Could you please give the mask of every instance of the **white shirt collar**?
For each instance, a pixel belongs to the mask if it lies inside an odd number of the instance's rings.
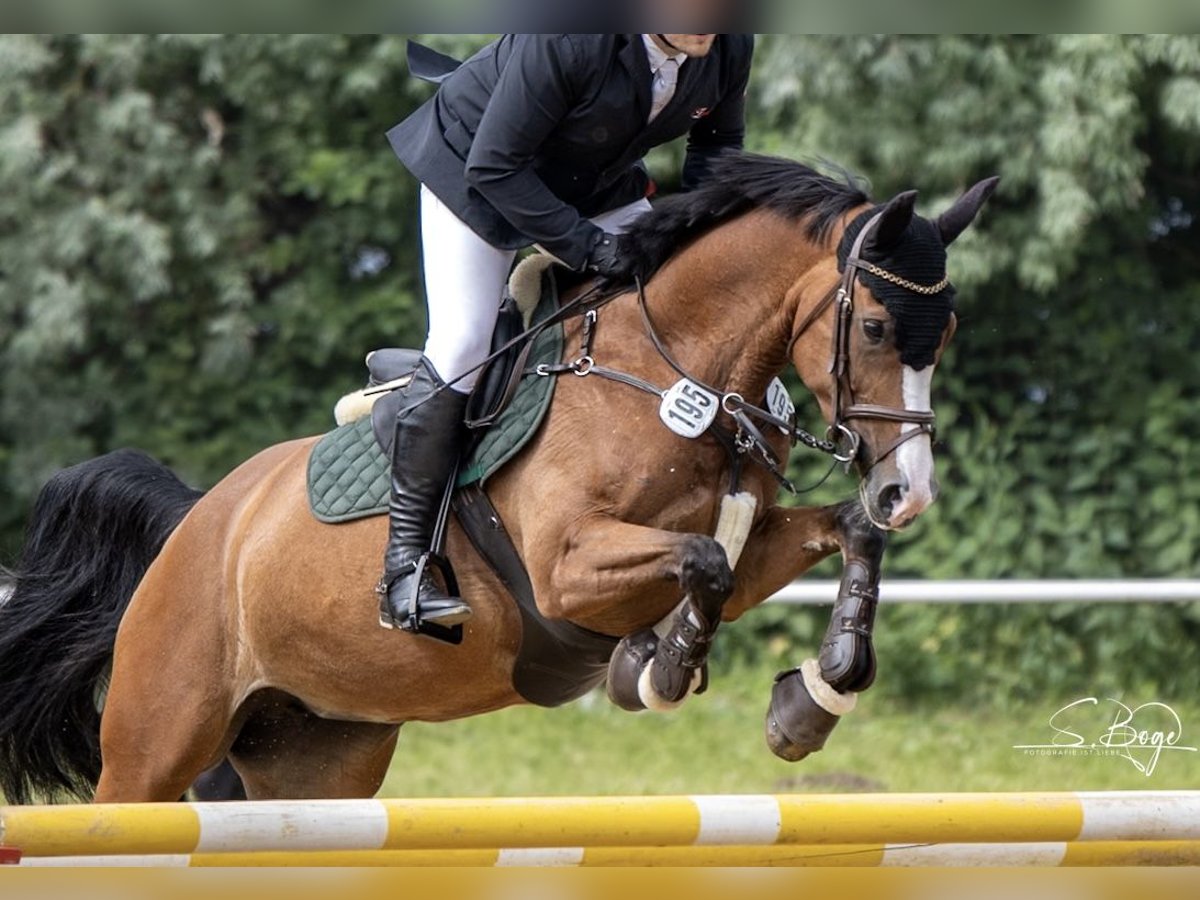
[[[652,73],[657,73],[668,59],[674,59],[680,66],[688,57],[682,52],[674,55],[668,54],[662,50],[654,40],[652,34],[642,34],[646,49],[650,67]]]

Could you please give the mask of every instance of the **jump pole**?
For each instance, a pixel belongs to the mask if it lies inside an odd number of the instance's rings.
[[[1200,866],[1200,841],[1071,842],[895,845],[753,846],[561,848],[486,850],[386,850],[237,852],[154,856],[134,855],[26,858],[20,865],[32,867],[559,867],[931,867],[1000,866],[1011,867]]]
[[[385,850],[482,850],[534,848],[865,845],[994,843],[1003,844],[1200,840],[1200,791],[1139,791],[1131,792],[802,795],[379,800],[0,807],[0,844],[21,850],[25,857],[183,856],[237,852]]]

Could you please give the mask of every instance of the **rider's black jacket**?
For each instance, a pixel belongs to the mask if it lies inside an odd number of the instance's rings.
[[[753,50],[752,34],[719,34],[708,57],[689,59],[680,68],[677,90],[667,107],[649,125],[652,74],[641,34],[509,34],[481,50],[459,66],[418,46],[409,56],[412,73],[441,82],[438,92],[386,135],[403,164],[461,219],[493,246],[511,249],[538,243],[574,268],[581,268],[602,233],[585,218],[632,202],[647,194],[649,178],[640,161],[650,148],[687,134],[689,147],[681,181],[685,190],[702,181],[710,160],[725,149],[741,149],[744,135],[744,100]]]

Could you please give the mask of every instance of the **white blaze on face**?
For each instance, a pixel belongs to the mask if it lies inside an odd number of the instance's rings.
[[[926,434],[905,441],[897,450],[897,466],[902,479],[907,485],[891,514],[890,523],[895,526],[911,520],[931,505],[934,499],[934,469],[931,438]],[[931,384],[935,366],[929,364],[919,372],[908,366],[903,367],[902,385],[904,405],[907,410],[931,412]],[[900,428],[906,434],[920,426],[906,422]]]

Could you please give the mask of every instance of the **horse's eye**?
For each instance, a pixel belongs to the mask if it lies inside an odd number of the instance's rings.
[[[863,331],[867,338],[873,343],[877,343],[883,340],[885,333],[885,324],[879,320],[866,319],[863,323]]]

